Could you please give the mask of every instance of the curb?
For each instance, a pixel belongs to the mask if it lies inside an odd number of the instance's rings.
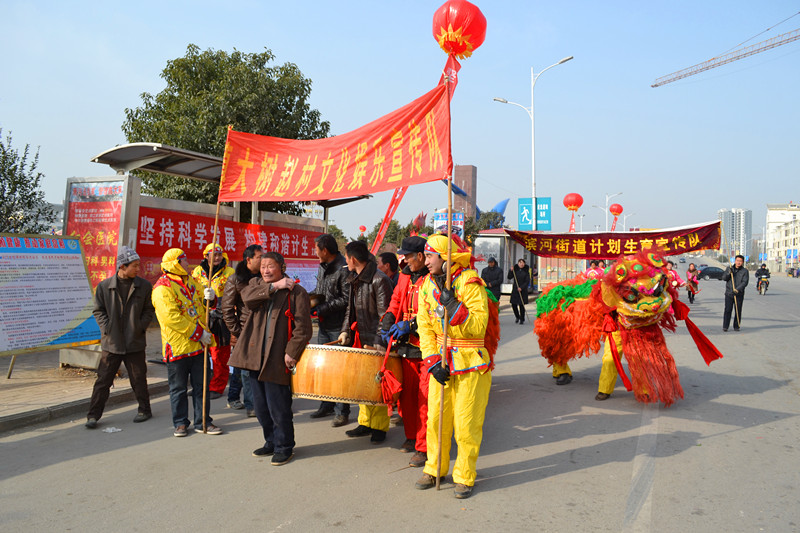
[[[0,432],[5,432],[31,425],[49,421],[79,413],[85,413],[89,410],[90,398],[86,398],[52,406],[40,408],[21,413],[0,417]],[[111,393],[105,407],[135,401],[135,396],[132,389],[117,391]],[[148,390],[151,398],[168,393],[169,389],[169,383],[165,380],[148,385]]]

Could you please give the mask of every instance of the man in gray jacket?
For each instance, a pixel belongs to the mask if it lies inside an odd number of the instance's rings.
[[[138,276],[140,268],[140,259],[137,253],[126,246],[120,246],[117,261],[117,273],[99,284],[96,290],[93,314],[100,328],[102,353],[85,426],[90,429],[94,429],[102,415],[116,374],[121,364],[124,363],[138,404],[138,413],[133,421],[137,423],[150,419],[152,415],[146,377],[147,370],[145,357],[146,331],[155,313],[151,299],[152,285],[146,280]]]
[[[733,325],[734,331],[739,331],[741,324],[742,305],[746,287],[749,282],[749,272],[744,266],[744,257],[741,255],[736,255],[733,267],[728,267],[722,277],[721,280],[726,282],[725,295],[725,303],[723,319],[723,332],[728,330],[734,305],[736,310]]]

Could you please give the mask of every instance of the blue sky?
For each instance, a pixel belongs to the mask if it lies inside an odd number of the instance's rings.
[[[454,162],[478,166],[478,206],[487,210],[504,198],[511,198],[506,215],[514,225],[517,197],[531,195],[530,120],[522,109],[491,101],[496,96],[530,106],[530,67],[538,71],[570,54],[576,59],[548,71],[536,82],[536,194],[552,197],[554,231],[567,231],[569,217],[561,202],[565,194],[575,191],[584,197],[584,231],[604,222],[604,213],[590,205],[604,205],[606,193],[624,192],[616,199],[630,216],[629,227],[678,226],[715,219],[719,207],[752,208],[754,233],[760,232],[767,204],[800,200],[798,183],[800,107],[796,96],[800,80],[800,40],[657,89],[649,87],[656,78],[712,58],[800,11],[800,3],[787,1],[635,2],[477,2],[488,20],[486,43],[464,62],[452,106]],[[418,97],[436,84],[446,59],[431,35],[432,15],[441,2],[287,2],[25,2],[6,0],[0,7],[0,46],[5,51],[0,88],[0,127],[13,133],[14,146],[39,146],[47,200],[62,202],[66,177],[111,175],[109,167],[89,162],[94,155],[125,141],[121,129],[125,109],[139,106],[142,92],[156,93],[165,86],[159,75],[168,60],[183,56],[189,42],[205,48],[251,52],[272,49],[278,63],[294,62],[313,83],[311,102],[336,134],[350,131]],[[370,228],[385,214],[389,192],[352,207],[335,208],[331,218],[351,237],[362,223]],[[444,185],[436,183],[412,187],[395,217],[404,225],[421,210],[428,212],[447,205]],[[747,43],[751,44],[800,28],[799,15]]]

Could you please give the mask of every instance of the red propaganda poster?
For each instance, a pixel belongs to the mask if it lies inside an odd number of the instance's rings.
[[[185,251],[192,268],[203,260],[202,254],[206,245],[211,242],[215,218],[152,208],[140,207],[136,250],[142,261],[141,276],[154,283],[161,274],[160,263],[164,252],[171,248],[179,248]],[[310,292],[315,286],[315,276],[319,263],[314,251],[315,247],[314,240],[321,232],[274,226],[263,226],[220,219],[217,241],[223,248],[232,263],[240,261],[244,250],[248,245],[259,244],[266,251],[277,251],[285,258],[287,265],[287,274],[300,279],[300,284]]]
[[[67,235],[80,238],[83,244],[87,269],[92,290],[103,280],[112,275],[116,269],[116,261],[124,185],[122,181],[72,183],[69,192],[69,206],[66,230]]]

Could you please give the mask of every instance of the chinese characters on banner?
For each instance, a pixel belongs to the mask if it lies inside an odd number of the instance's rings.
[[[152,208],[141,207],[139,211],[139,224],[137,230],[137,245],[136,250],[142,260],[141,276],[153,282],[161,275],[160,264],[164,252],[171,248],[180,248],[186,253],[190,264],[197,265],[203,260],[202,253],[206,245],[211,242],[214,225],[214,217],[208,217]],[[241,260],[244,249],[251,244],[259,244],[267,251],[276,251],[286,259],[288,265],[302,265],[309,262],[315,273],[318,266],[314,240],[321,232],[268,226],[263,226],[220,219],[217,242],[225,251],[232,262]]]
[[[372,193],[446,178],[452,169],[450,146],[450,111],[446,85],[442,84],[413,102],[353,131],[330,138],[313,140],[292,140],[251,134],[228,130],[219,197],[219,201],[297,201],[337,199]]]
[[[507,234],[535,255],[542,257],[566,257],[588,259],[601,259],[633,254],[643,250],[659,251],[665,255],[676,255],[702,249],[719,249],[720,241],[720,222],[714,222],[701,226],[685,227],[659,231],[599,233],[546,233],[505,230]]]
[[[83,244],[86,264],[89,274],[89,280],[93,290],[103,280],[115,273],[118,241],[124,184],[121,180],[105,182],[71,183],[69,205],[66,231],[67,235],[78,237]]]

